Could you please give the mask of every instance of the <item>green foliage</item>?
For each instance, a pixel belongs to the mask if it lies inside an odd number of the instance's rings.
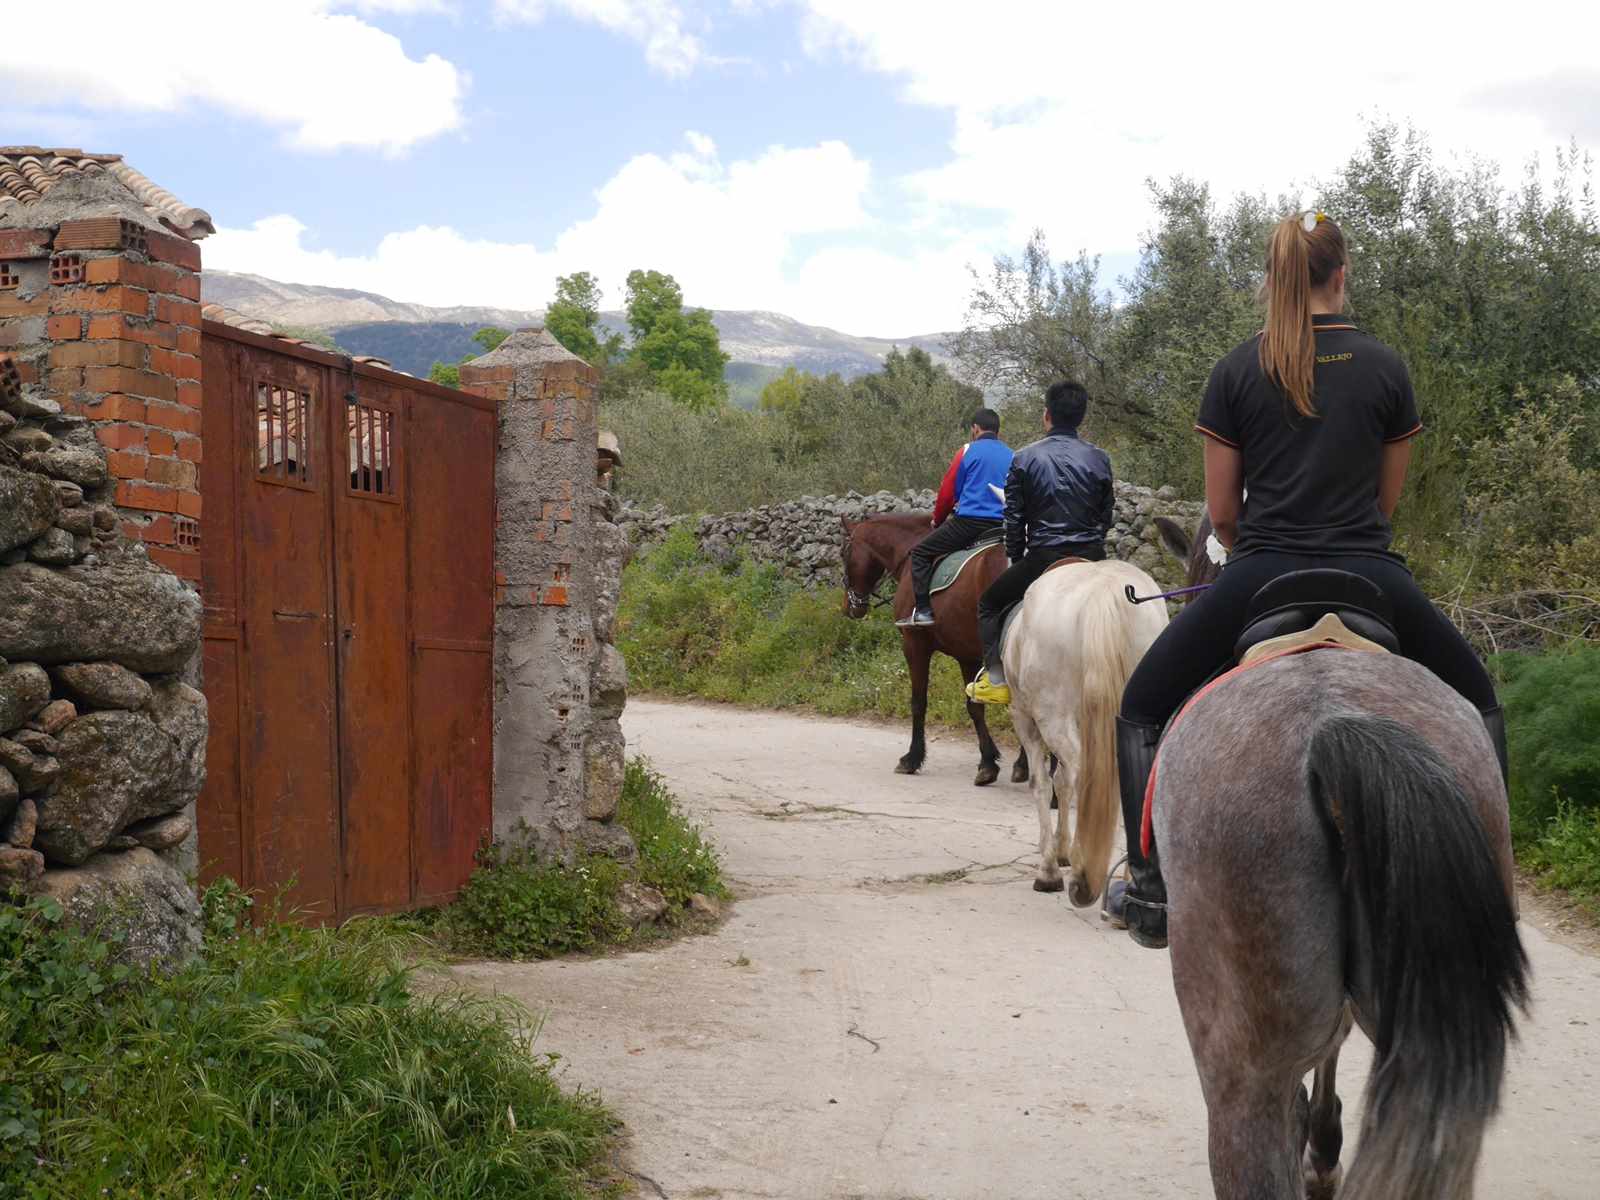
[[[491,352],[510,336],[510,331],[493,326],[479,328],[470,339],[482,349],[465,354],[457,363],[434,362],[427,377],[435,383],[454,388],[460,388],[459,366],[483,354]]]
[[[655,387],[692,412],[718,407],[728,398],[723,373],[729,357],[721,350],[719,335],[707,309],[684,310],[681,288],[671,276],[655,271],[634,270],[627,277],[626,313],[632,339],[627,358]]]
[[[615,1123],[592,1098],[563,1094],[552,1077],[554,1058],[533,1055],[528,1015],[507,1001],[468,994],[434,980],[417,987],[421,944],[389,922],[357,920],[337,930],[245,922],[248,900],[234,888],[207,894],[205,955],[180,969],[142,973],[109,965],[108,945],[65,926],[58,908],[45,902],[0,906],[0,1094],[0,1195],[238,1200],[340,1196],[572,1198],[593,1196]]]
[[[600,323],[600,304],[603,293],[594,276],[587,271],[557,278],[555,298],[547,308],[545,316],[546,328],[566,349],[582,358],[592,366],[603,369],[621,353],[621,338],[615,334],[603,338]]]
[[[1600,812],[1600,741],[1594,734],[1600,727],[1600,647],[1589,643],[1566,652],[1541,655],[1507,654],[1495,660],[1502,677],[1499,697],[1508,715],[1508,747],[1512,766],[1511,797],[1514,834],[1523,842],[1533,839],[1556,814],[1559,799],[1582,809]]]
[[[346,353],[331,333],[325,329],[291,324],[274,324],[272,328],[274,333],[284,337],[305,341],[331,352],[341,354]]]
[[[669,902],[666,921],[669,928],[684,921],[689,900],[696,892],[715,897],[727,895],[716,850],[697,825],[691,824],[661,778],[641,759],[628,761],[616,820],[632,835],[639,852],[637,863],[625,865],[605,856],[587,856],[572,863],[548,862],[527,849],[496,846],[483,851],[476,869],[454,904],[436,913],[428,932],[453,952],[508,960],[541,959],[566,953],[598,951],[655,934],[648,929],[637,933],[624,917],[618,902],[623,885],[641,883],[659,889]]]
[[[728,894],[721,878],[719,854],[698,827],[688,822],[660,776],[643,759],[635,758],[626,763],[624,783],[617,818],[633,837],[639,850],[638,876],[640,881],[661,891],[671,905],[681,909],[697,893],[719,898]]]
[[[760,410],[749,412],[729,407],[687,412],[679,405],[649,390],[619,398],[608,394],[600,419],[628,447],[628,468],[619,479],[619,493],[642,504],[662,503],[675,512],[726,511],[793,498],[799,495],[935,487],[956,448],[966,440],[970,414],[984,402],[981,391],[956,380],[922,350],[891,351],[881,372],[853,380],[789,370],[766,385]],[[1030,441],[1039,416],[1035,413],[1014,440]]]
[[[551,957],[565,953],[594,950],[622,941],[630,931],[616,901],[625,876],[621,864],[602,856],[589,856],[569,866],[541,861],[530,849],[493,847],[480,854],[479,865],[453,904],[441,914],[439,930],[454,951],[510,960]]]
[[[1574,896],[1592,912],[1600,916],[1600,808],[1584,807],[1561,800],[1554,816],[1544,825],[1533,839],[1519,847],[1519,862],[1545,886],[1560,889]]]
[[[631,685],[641,691],[779,708],[801,707],[830,715],[868,714],[887,718],[908,719],[910,694],[899,636],[886,609],[877,609],[866,619],[854,622],[843,613],[842,594],[811,592],[772,569],[743,562],[727,569],[702,557],[689,530],[681,528],[625,569],[617,641],[628,663]],[[937,656],[930,686],[928,719],[953,726],[969,725],[959,670],[949,659]],[[991,718],[991,727],[1005,727],[1006,721]]]

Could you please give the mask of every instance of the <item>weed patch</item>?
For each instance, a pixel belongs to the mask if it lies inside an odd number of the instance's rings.
[[[244,922],[245,897],[226,886],[206,893],[207,933],[203,956],[177,970],[140,972],[112,964],[107,945],[66,926],[56,905],[38,901],[0,906],[0,1196],[137,1198],[152,1200],[245,1200],[365,1196],[574,1200],[603,1192],[614,1121],[592,1096],[564,1094],[552,1076],[554,1057],[533,1054],[528,1016],[513,1004],[436,985],[415,988],[424,944],[387,921],[357,920],[337,930]]]

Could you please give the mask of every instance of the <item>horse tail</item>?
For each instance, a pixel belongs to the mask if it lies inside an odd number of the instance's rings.
[[[1118,579],[1109,577],[1087,589],[1081,614],[1079,646],[1083,665],[1081,691],[1076,714],[1079,754],[1076,775],[1077,816],[1070,853],[1071,863],[1085,870],[1087,891],[1069,891],[1069,898],[1080,907],[1094,903],[1105,886],[1119,813],[1115,726],[1123,690],[1136,664],[1132,623],[1137,610],[1126,602]]]
[[[1483,824],[1453,770],[1416,733],[1389,719],[1352,713],[1326,718],[1311,735],[1307,759],[1308,791],[1343,838],[1348,987],[1376,1007],[1377,1032],[1359,1148],[1340,1194],[1342,1200],[1403,1196],[1411,1200],[1460,1200],[1470,1195],[1485,1126],[1498,1107],[1508,1040],[1514,1036],[1514,1008],[1526,1008],[1528,966],[1511,899]]]

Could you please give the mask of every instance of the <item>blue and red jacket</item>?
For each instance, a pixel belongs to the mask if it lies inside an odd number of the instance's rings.
[[[933,516],[933,525],[940,525],[951,513],[966,518],[1000,521],[1004,514],[1004,487],[1013,457],[1013,450],[992,433],[983,435],[962,447],[953,459],[942,482]]]

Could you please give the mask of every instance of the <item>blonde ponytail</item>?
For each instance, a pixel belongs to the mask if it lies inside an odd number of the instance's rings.
[[[1344,235],[1332,221],[1317,213],[1313,219],[1297,216],[1284,219],[1275,226],[1269,239],[1264,289],[1267,305],[1266,325],[1258,346],[1263,373],[1278,387],[1300,415],[1315,418],[1314,385],[1316,346],[1311,307],[1311,291],[1325,283],[1346,260]]]

